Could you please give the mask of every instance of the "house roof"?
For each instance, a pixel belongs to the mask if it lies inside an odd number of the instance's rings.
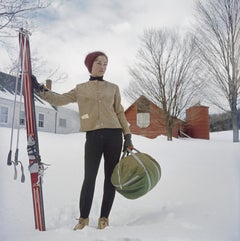
[[[14,101],[15,96],[16,82],[17,80],[17,101],[20,101],[20,95],[21,83],[20,79],[16,80],[18,79],[14,76],[1,72],[0,73],[0,98],[6,99]],[[34,93],[34,97],[36,105],[45,107],[46,108],[55,108],[49,104],[41,99],[35,94]]]

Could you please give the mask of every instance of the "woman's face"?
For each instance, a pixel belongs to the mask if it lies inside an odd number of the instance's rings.
[[[92,76],[97,77],[103,76],[106,70],[107,65],[108,61],[106,57],[103,55],[98,56],[95,60],[94,60],[91,73]]]

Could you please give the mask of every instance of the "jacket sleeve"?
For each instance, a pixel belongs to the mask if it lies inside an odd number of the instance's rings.
[[[72,90],[63,94],[59,94],[51,91],[42,91],[37,94],[41,97],[41,98],[49,103],[54,106],[60,106],[75,102],[77,102],[76,88]]]
[[[131,133],[129,128],[127,120],[125,115],[123,106],[121,104],[121,99],[120,92],[118,87],[117,85],[116,90],[114,104],[115,111],[117,115],[119,121],[123,129],[123,134],[126,135],[124,134],[129,134]]]

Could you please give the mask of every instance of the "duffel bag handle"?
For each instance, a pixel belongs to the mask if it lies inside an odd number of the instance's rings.
[[[122,159],[128,155],[130,154],[128,153],[133,154],[134,154],[133,151],[133,150],[137,152],[138,153],[140,153],[140,151],[133,147],[132,149],[126,148],[128,149],[124,151],[121,157],[121,159]]]

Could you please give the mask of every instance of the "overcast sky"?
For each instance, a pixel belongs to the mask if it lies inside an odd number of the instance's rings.
[[[59,71],[68,74],[68,79],[63,83],[56,83],[52,85],[54,90],[61,93],[74,88],[76,84],[88,80],[89,74],[84,64],[84,59],[87,53],[97,50],[104,51],[108,56],[109,62],[107,71],[105,75],[105,79],[119,85],[121,93],[127,87],[130,79],[128,72],[128,66],[132,65],[136,56],[137,51],[140,46],[139,37],[145,29],[152,28],[162,28],[169,27],[184,30],[191,24],[194,11],[195,0],[68,0],[58,0],[53,2],[49,8],[42,10],[35,23],[30,39],[32,58],[35,54],[39,57],[47,61],[49,68],[54,69],[59,67]],[[2,48],[0,56],[0,71],[4,71],[9,64],[8,56]],[[123,96],[124,107],[129,105]],[[40,80],[45,77],[43,74],[38,73]],[[19,54],[16,51],[16,60]],[[16,45],[19,41],[16,37]]]

